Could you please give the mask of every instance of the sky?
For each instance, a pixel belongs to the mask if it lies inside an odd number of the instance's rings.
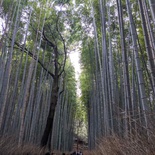
[[[75,76],[77,83],[77,95],[80,96],[81,95],[80,84],[80,80],[79,80],[81,72],[80,63],[80,53],[79,49],[75,49],[77,50],[71,52],[69,55],[70,58],[73,65],[75,69]]]

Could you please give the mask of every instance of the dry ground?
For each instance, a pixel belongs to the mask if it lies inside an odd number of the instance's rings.
[[[102,138],[102,139],[98,141],[98,144],[95,150],[87,151],[89,150],[83,151],[84,155],[155,155],[155,135],[153,134],[152,134],[150,139],[149,140],[143,137],[139,137],[127,139],[125,139],[115,136],[108,137],[106,138]],[[41,150],[40,149],[39,147],[31,145],[26,145],[22,147],[17,147],[17,145],[14,141],[13,138],[7,137],[1,137],[0,140],[0,155],[44,155],[45,151]],[[55,155],[62,155],[62,152],[54,151],[55,153]],[[66,155],[68,155],[71,153],[66,153]]]

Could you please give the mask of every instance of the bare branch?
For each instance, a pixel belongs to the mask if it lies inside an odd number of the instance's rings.
[[[64,72],[63,83],[63,88],[61,92],[60,90],[59,96],[64,92],[65,86],[65,81],[64,83],[66,72],[65,74],[65,70]]]
[[[45,29],[43,27],[43,39],[47,41],[47,42],[51,47],[56,48],[56,45],[51,42],[47,37],[45,34]]]
[[[35,55],[26,48],[25,48],[21,45],[19,43],[15,42],[15,45],[18,46],[13,48],[16,48],[21,49],[19,50],[26,52],[24,53],[29,53],[27,54],[35,60],[36,60],[38,61],[36,62],[38,62],[45,71],[47,71],[48,74],[52,76],[53,79],[55,77],[54,74],[49,71],[39,59],[38,60],[37,59],[37,56]]]
[[[53,35],[51,35],[53,40],[54,40],[55,45],[56,43],[55,37],[56,38],[53,33],[51,29],[50,25],[47,25],[49,30],[51,31],[49,32]]]
[[[59,30],[58,26],[59,14],[58,12],[58,14],[56,24],[56,29],[59,35],[60,36],[63,43],[64,53],[64,59],[62,67],[63,65],[63,67],[61,71],[58,76],[61,76],[64,71],[65,66],[67,57],[67,53],[66,48],[65,41]]]

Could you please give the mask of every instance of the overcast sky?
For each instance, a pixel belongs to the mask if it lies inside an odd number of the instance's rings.
[[[81,95],[80,84],[80,79],[79,78],[81,73],[80,62],[79,63],[80,59],[80,52],[77,48],[77,50],[73,51],[69,54],[71,61],[75,69],[75,76],[77,83],[77,95],[80,96]]]

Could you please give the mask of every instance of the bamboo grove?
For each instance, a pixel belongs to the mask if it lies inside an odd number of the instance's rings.
[[[89,148],[93,149],[100,138],[117,135],[124,138],[130,139],[134,139],[137,137],[142,136],[149,140],[151,139],[151,135],[154,128],[154,106],[155,96],[154,92],[155,72],[155,61],[154,57],[155,51],[155,6],[154,8],[155,2],[150,0],[143,0],[145,1],[138,0],[134,1],[130,0],[113,0],[109,1],[105,0],[88,0],[86,5],[89,9],[89,15],[93,29],[92,34],[89,33],[83,40],[82,47],[81,60],[83,71],[81,75],[82,102],[86,105],[88,114],[88,138]]]
[[[155,2],[151,0],[77,0],[1,0],[0,5],[0,101],[0,136],[13,136],[16,144],[19,146],[29,143],[57,150],[72,150],[73,143],[73,139],[77,130],[83,132],[82,130],[75,129],[75,125],[83,116],[82,120],[86,121],[85,112],[87,116],[88,128],[88,144],[90,149],[94,149],[99,139],[104,137],[117,135],[124,138],[133,139],[139,136],[143,136],[149,141],[151,138],[151,134],[154,129],[155,91]],[[80,62],[82,72],[80,77],[81,97],[77,97],[76,82],[74,68],[69,57],[70,52],[79,49],[80,49],[81,58]]]
[[[0,44],[1,42],[0,49],[0,134],[4,136],[12,136],[17,144],[21,146],[27,143],[36,144],[42,147],[47,146],[51,149],[60,150],[71,150],[73,143],[73,124],[75,116],[76,102],[76,87],[74,69],[70,61],[68,54],[68,49],[66,46],[68,43],[68,29],[64,27],[67,23],[70,12],[62,12],[61,7],[65,4],[52,1],[34,1],[20,0],[16,1],[6,0],[1,2],[0,6],[2,25],[2,30]],[[59,9],[55,8],[59,5]]]

